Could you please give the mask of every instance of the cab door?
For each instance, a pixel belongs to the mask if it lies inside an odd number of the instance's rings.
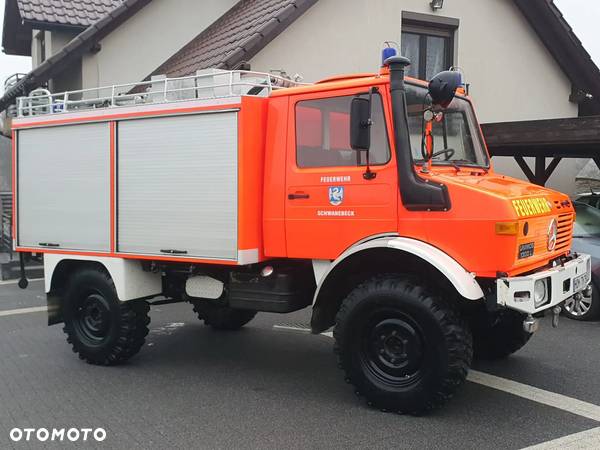
[[[368,86],[356,89],[336,91],[334,97],[330,91],[295,97],[290,100],[290,123],[287,149],[285,214],[287,254],[290,258],[325,259],[335,259],[346,249],[362,239],[379,234],[397,231],[397,203],[398,199],[396,161],[391,150],[389,135],[389,109],[386,103],[385,91],[380,89],[372,95],[372,111],[371,148],[369,153],[370,169],[375,175],[371,180],[364,176],[367,170],[365,153],[352,150],[350,146],[350,111],[352,99],[358,96],[368,98]]]

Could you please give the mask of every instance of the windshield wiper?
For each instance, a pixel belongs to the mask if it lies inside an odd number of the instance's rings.
[[[473,162],[473,161],[462,159],[464,160],[437,161],[433,161],[434,166],[435,165],[448,165],[456,167],[456,166],[463,167],[477,168],[483,170],[487,173],[488,169],[485,167]]]

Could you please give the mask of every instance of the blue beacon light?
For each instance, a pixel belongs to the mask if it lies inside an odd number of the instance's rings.
[[[388,58],[392,57],[397,56],[397,50],[394,48],[390,46],[391,47],[387,47],[382,50],[382,65]]]

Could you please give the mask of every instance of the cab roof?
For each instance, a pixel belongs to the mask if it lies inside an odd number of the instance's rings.
[[[343,74],[329,77],[311,84],[275,90],[271,93],[271,97],[277,97],[327,91],[347,89],[364,86],[369,86],[389,83],[389,72],[387,68],[383,68],[379,74],[371,73]],[[410,77],[406,77],[406,81],[410,84],[426,87],[429,86],[427,82]]]

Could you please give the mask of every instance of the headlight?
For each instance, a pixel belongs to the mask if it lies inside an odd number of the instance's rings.
[[[534,289],[534,302],[535,308],[539,307],[546,303],[548,299],[548,290],[547,279],[540,279],[535,282]]]

